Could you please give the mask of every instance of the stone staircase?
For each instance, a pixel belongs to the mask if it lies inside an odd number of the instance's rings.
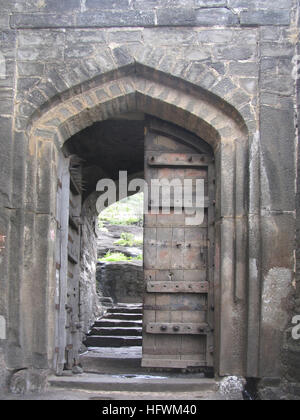
[[[107,312],[105,316],[97,321],[96,321],[91,330],[84,343],[87,348],[103,348],[107,347],[111,348],[118,347],[131,347],[142,346],[142,326],[143,308],[142,304],[130,304],[120,303],[111,307],[107,308]]]
[[[185,374],[165,372],[151,372],[147,369],[141,367],[142,353],[142,304],[124,304],[112,305],[107,301],[107,311],[105,316],[95,322],[85,342],[88,350],[80,356],[80,363],[84,371],[83,375],[53,376],[49,378],[49,384],[51,388],[69,390],[76,390],[105,393],[98,399],[124,399],[128,400],[137,399],[174,399],[179,400],[191,398],[192,392],[196,392],[195,399],[221,399],[217,392],[218,388],[215,379],[207,379],[201,374]]]

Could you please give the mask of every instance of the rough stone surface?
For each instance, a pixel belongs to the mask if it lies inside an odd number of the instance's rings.
[[[249,6],[247,2],[234,0],[185,0],[168,1],[138,0],[131,2],[127,0],[119,0],[112,3],[106,0],[100,3],[96,0],[89,0],[79,4],[79,0],[75,0],[71,2],[47,2],[41,3],[40,7],[18,7],[17,12],[26,12],[11,15],[10,25],[14,28],[38,28],[61,27],[70,27],[75,26],[80,27],[155,26],[206,26],[223,25],[234,26],[238,25],[245,26],[264,26],[268,25],[279,26],[289,26],[291,19],[291,6],[287,1],[287,4],[272,5],[265,2],[256,2],[250,10],[246,10]]]
[[[0,316],[0,340],[6,340],[6,321],[4,317],[2,316]]]
[[[131,235],[137,240],[143,240],[143,227],[135,225],[114,225],[107,223],[103,223],[103,229],[97,229],[97,245],[98,259],[100,259],[106,255],[108,251],[115,252],[120,252],[129,257],[136,257],[142,255],[142,243],[138,243],[138,245],[130,246],[122,246],[117,243],[122,237],[123,233]]]
[[[226,220],[216,223],[216,270],[226,275],[224,292],[220,297],[232,313],[228,318],[220,317],[222,326],[234,319],[234,336],[244,337],[234,342],[234,360],[242,361],[242,375],[259,378],[263,376],[290,379],[292,386],[283,388],[289,398],[298,393],[300,356],[299,343],[291,338],[292,317],[300,313],[299,188],[299,170],[296,166],[299,118],[299,21],[299,2],[295,0],[252,0],[250,8],[248,0],[125,0],[105,1],[100,9],[97,1],[0,0],[0,223],[0,312],[9,327],[6,336],[0,335],[0,387],[6,381],[4,372],[20,370],[12,382],[12,389],[22,391],[40,388],[33,367],[47,369],[52,364],[55,321],[53,301],[55,286],[55,262],[53,258],[55,233],[56,147],[88,127],[124,112],[146,112],[204,137],[215,149],[217,180],[225,178],[217,188],[216,214]],[[117,157],[119,167],[131,167],[138,150],[138,135],[134,140],[135,147],[129,148],[129,137],[123,139],[128,154],[103,154],[107,149],[118,150],[120,140],[113,147],[114,136],[99,137],[98,126],[87,133],[78,147],[88,162],[90,182],[85,200],[94,189],[96,176],[114,176],[111,163]],[[82,226],[83,240],[81,270],[81,320],[84,330],[98,313],[97,296],[94,284],[97,257],[93,241],[95,233],[92,214],[87,210]],[[216,355],[233,353],[226,348],[219,348],[227,336],[221,335],[216,342]],[[266,385],[265,398],[272,399],[275,387]],[[247,220],[248,231],[241,229],[236,217]],[[235,366],[227,365],[224,374],[232,376]],[[280,310],[270,314],[270,304]],[[102,156],[101,166],[95,157]],[[237,238],[234,250],[232,238]],[[34,125],[36,133],[29,132]]]
[[[224,398],[217,392],[212,391],[182,392],[135,392],[99,391],[75,390],[64,388],[58,388],[52,387],[42,394],[35,394],[18,395],[6,393],[0,393],[0,400],[17,400],[21,401],[44,400],[48,401],[67,400],[71,401],[78,400],[83,400],[102,401],[103,403],[115,400],[123,400],[125,405],[129,401],[145,400],[145,404],[148,400],[157,401],[175,401],[194,400],[192,401],[203,400],[223,400]]]
[[[276,26],[289,25],[290,21],[290,10],[282,11],[272,11],[261,10],[257,11],[245,11],[241,13],[240,18],[241,25],[250,26],[258,26],[260,25],[265,26],[269,25]]]
[[[292,337],[291,324],[289,324],[289,328],[286,333],[284,349],[284,356],[287,378],[293,382],[300,382],[300,340],[294,340]],[[292,310],[290,314],[290,321],[295,316],[300,314],[300,239],[300,167],[298,163],[297,172],[297,184],[296,207],[297,212],[296,215],[296,276],[294,286],[294,292]],[[298,143],[299,141],[300,108],[300,88],[299,65],[300,61],[299,57],[300,51],[300,46],[298,41],[297,52],[298,56],[294,61],[294,77],[296,81],[297,109],[296,123],[298,124]],[[298,160],[299,162],[300,151],[298,146]],[[298,18],[298,26],[300,23],[300,15]]]
[[[144,283],[143,262],[138,260],[130,262],[116,262],[98,263],[97,268],[97,287],[100,293],[105,297],[112,297],[115,303],[120,302],[129,303],[131,302],[138,303],[143,301]],[[133,258],[142,255],[142,244],[135,246],[119,246],[116,242],[121,239],[123,233],[131,234],[136,239],[143,240],[143,228],[135,225],[112,225],[106,222],[103,229],[99,229],[98,234],[98,258],[100,259],[105,256],[107,252],[116,253],[123,253],[125,256]]]
[[[115,303],[119,302],[130,303],[137,303],[142,302],[143,298],[144,284],[144,276],[142,262],[119,262],[117,263],[106,263],[98,265],[97,274],[97,281],[98,287],[104,296],[112,297]]]
[[[99,299],[101,295],[100,290],[96,291],[96,272],[97,250],[97,244],[96,223],[94,211],[92,207],[93,203],[91,204],[88,199],[85,203],[83,211],[82,240],[81,267],[80,284],[80,321],[82,325],[82,332],[87,333],[94,322],[103,312],[103,309]]]
[[[30,369],[24,369],[17,372],[11,377],[10,382],[10,391],[14,394],[41,393],[46,390],[47,384],[47,379],[49,372],[44,370]]]
[[[0,349],[0,389],[6,389],[8,384],[8,379],[9,375],[6,364],[4,358],[4,354],[1,348]]]
[[[219,393],[224,396],[226,400],[243,400],[243,395],[242,393],[246,384],[246,380],[243,378],[236,377],[232,376],[233,377],[228,377],[220,381],[219,386]]]

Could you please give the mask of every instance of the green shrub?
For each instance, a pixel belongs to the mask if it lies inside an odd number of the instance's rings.
[[[115,245],[126,246],[128,247],[139,246],[143,244],[143,239],[136,239],[134,235],[130,233],[123,232],[121,235],[121,239],[118,239],[120,240],[114,242]]]
[[[141,255],[140,255],[136,257],[128,257],[124,254],[119,252],[113,252],[109,251],[104,257],[99,259],[100,262],[117,262],[128,261],[143,260],[143,256]]]
[[[132,257],[131,260],[143,260],[143,255],[142,254],[136,257]]]
[[[118,239],[120,240],[114,242],[114,244],[122,246],[127,246],[132,247],[134,243],[134,235],[130,233],[123,232],[121,235],[121,239]]]
[[[104,257],[99,260],[102,262],[112,262],[123,261],[127,261],[127,258],[125,254],[121,253],[112,253],[109,251]]]

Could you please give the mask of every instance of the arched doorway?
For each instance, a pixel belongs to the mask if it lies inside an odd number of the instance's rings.
[[[244,122],[238,112],[225,102],[204,90],[162,74],[160,77],[150,69],[135,65],[123,71],[114,72],[72,91],[43,109],[42,116],[36,114],[28,131],[29,142],[26,186],[27,184],[25,210],[31,209],[32,218],[28,222],[28,228],[36,231],[33,242],[31,238],[25,238],[35,255],[35,264],[24,268],[25,283],[21,293],[38,296],[39,305],[30,307],[20,307],[26,339],[22,341],[20,353],[30,355],[28,365],[47,368],[52,365],[53,357],[56,350],[54,343],[55,317],[56,263],[55,239],[57,235],[56,204],[57,173],[60,151],[65,142],[73,135],[96,122],[124,113],[139,111],[176,125],[209,144],[214,152],[216,179],[214,280],[216,305],[214,309],[215,326],[214,363],[217,374],[245,374],[247,361],[247,319],[253,319],[253,308],[247,306],[246,292],[247,286],[248,196],[248,137]],[[36,264],[38,260],[43,261],[42,265]]]
[[[70,369],[78,360],[81,332],[80,320],[86,304],[80,295],[79,256],[85,251],[80,240],[81,204],[96,186],[97,177],[103,169],[115,179],[119,171],[127,171],[131,181],[138,181],[132,175],[144,165],[144,176],[147,190],[145,207],[144,278],[144,291],[143,366],[161,368],[214,368],[214,281],[215,201],[215,185],[214,154],[210,146],[201,139],[172,124],[140,113],[138,121],[136,114],[124,114],[119,117],[97,124],[70,138],[64,145],[64,152],[69,158],[61,157],[60,168],[65,160],[70,167],[69,182],[65,182],[63,177],[59,179],[57,210],[61,211],[60,230],[57,236],[57,251],[56,262],[59,293],[56,294],[57,317],[55,366],[58,373],[66,366]],[[152,205],[155,181],[159,182],[157,209]],[[202,208],[197,208],[196,193],[204,195]],[[203,191],[196,191],[196,182],[203,181]],[[106,342],[95,336],[90,342]],[[66,200],[69,204],[68,209],[63,207]],[[81,187],[82,182],[86,187],[85,192]],[[64,246],[65,241],[69,244],[66,250]],[[166,192],[166,182],[170,188]],[[70,213],[66,218],[64,211]],[[86,294],[85,299],[91,298]]]

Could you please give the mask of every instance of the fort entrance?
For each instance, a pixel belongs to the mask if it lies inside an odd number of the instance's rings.
[[[213,367],[218,373],[243,373],[245,368],[247,303],[246,298],[247,278],[246,274],[247,236],[247,138],[241,117],[226,104],[202,91],[190,93],[188,84],[172,86],[173,81],[163,76],[159,83],[152,78],[151,72],[143,67],[134,66],[123,75],[121,70],[117,73],[112,73],[108,81],[94,81],[81,89],[84,93],[72,95],[65,103],[52,106],[33,122],[29,134],[29,154],[33,156],[27,171],[28,196],[38,208],[43,203],[43,219],[41,229],[47,229],[45,247],[37,246],[33,252],[43,252],[47,262],[36,267],[35,278],[42,283],[34,286],[35,294],[39,290],[41,306],[26,308],[26,316],[39,321],[30,333],[40,338],[27,343],[38,347],[29,351],[42,357],[46,366],[52,365],[59,374],[66,365],[78,364],[78,352],[84,335],[92,324],[92,309],[95,297],[92,285],[79,287],[88,266],[92,267],[94,220],[98,193],[94,190],[100,177],[116,179],[119,169],[128,170],[129,176],[145,173],[145,179],[203,179],[205,188],[204,219],[195,226],[185,214],[177,215],[172,209],[176,208],[175,194],[170,214],[145,215],[145,291],[143,357],[143,365],[151,367],[176,367],[201,366]],[[119,126],[119,131],[124,133],[125,125],[132,134],[119,137],[107,128]],[[26,286],[30,295],[32,274],[28,266],[29,279]],[[123,143],[118,154],[113,146],[114,141]],[[233,342],[237,350],[233,353],[224,349],[232,347]],[[35,221],[37,229],[41,218],[39,212]],[[226,336],[220,333],[226,324]],[[48,288],[43,286],[46,277]]]

